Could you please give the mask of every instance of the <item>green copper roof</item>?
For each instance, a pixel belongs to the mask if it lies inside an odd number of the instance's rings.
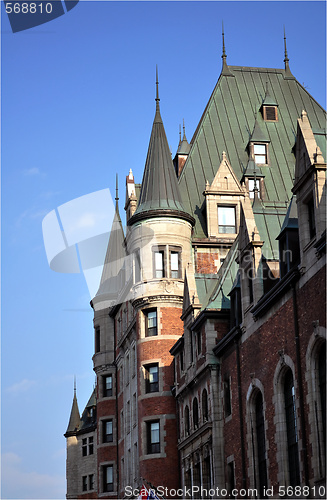
[[[266,92],[265,97],[262,104],[264,106],[278,106],[278,104],[274,98],[270,95],[269,90],[268,82],[267,81],[266,88]]]
[[[199,274],[196,274],[196,283],[199,299],[202,306],[201,310],[210,310],[214,309],[221,310],[228,310],[230,307],[230,300],[228,296],[232,288],[238,272],[238,266],[236,262],[236,258],[238,250],[238,239],[237,237],[217,274],[213,275],[203,275],[202,281]],[[204,291],[206,291],[206,295],[204,295]]]
[[[273,69],[232,66],[227,66],[228,75],[225,69],[221,74],[191,141],[191,149],[179,180],[179,186],[183,205],[188,212],[193,215],[196,221],[194,232],[194,237],[202,238],[207,236],[206,231],[205,200],[203,193],[207,179],[211,185],[221,161],[222,152],[225,151],[228,159],[239,180],[241,179],[249,159],[247,148],[250,138],[255,128],[256,116],[263,136],[269,141],[268,146],[269,165],[260,167],[264,176],[265,204],[258,215],[258,224],[265,234],[260,234],[261,238],[267,237],[271,228],[277,230],[273,238],[274,242],[270,246],[271,251],[277,249],[275,239],[281,228],[286,212],[286,204],[289,200],[294,177],[295,159],[292,149],[295,143],[297,126],[297,120],[305,108],[313,129],[324,129],[326,125],[326,113],[307,91],[293,76],[288,69]],[[268,81],[270,97],[278,103],[278,122],[265,122],[259,112],[266,92]],[[277,215],[277,220],[272,222],[273,214]],[[269,205],[265,214],[265,205]]]
[[[190,145],[188,141],[187,140],[185,132],[185,126],[183,123],[183,138],[179,143],[178,149],[176,154],[188,155],[190,150]]]
[[[249,140],[249,142],[270,142],[269,135],[268,135],[266,130],[263,128],[264,122],[260,114],[261,119],[257,117],[255,121],[255,123],[253,131]]]
[[[160,112],[158,92],[158,81],[157,83],[156,111],[151,134],[146,162],[143,177],[141,190],[137,209],[128,222],[129,225],[139,220],[146,218],[164,215],[175,217],[180,217],[188,220],[194,224],[194,219],[186,212],[182,203],[177,180],[172,160],[171,155]]]

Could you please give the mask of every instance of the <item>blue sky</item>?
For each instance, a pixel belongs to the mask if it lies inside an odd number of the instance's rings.
[[[78,5],[65,15],[39,27],[13,34],[2,5],[1,49],[2,153],[2,389],[2,498],[65,498],[65,440],[63,436],[68,424],[73,394],[73,381],[76,374],[79,406],[82,411],[92,391],[96,379],[92,369],[93,337],[91,299],[83,274],[66,274],[53,272],[48,265],[42,234],[42,220],[49,212],[74,199],[107,188],[115,196],[115,176],[118,171],[121,215],[124,221],[125,177],[132,167],[137,183],[141,181],[155,109],[155,65],[159,67],[161,112],[171,150],[176,153],[179,125],[185,119],[187,139],[191,138],[220,73],[221,67],[221,26],[224,21],[227,62],[231,65],[284,68],[283,26],[285,25],[291,71],[321,105],[326,108],[326,3],[309,1],[241,2],[138,2],[80,1]]]

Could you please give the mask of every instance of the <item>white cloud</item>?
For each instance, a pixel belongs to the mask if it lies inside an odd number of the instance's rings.
[[[27,379],[24,379],[12,385],[6,389],[6,392],[13,394],[20,394],[20,393],[29,391],[30,389],[36,385],[36,381]]]
[[[34,176],[43,175],[40,170],[40,169],[36,167],[34,167],[24,170],[24,175],[27,176]]]
[[[26,471],[21,457],[14,453],[9,452],[2,455],[2,499],[7,499],[11,498],[20,499],[61,499],[65,498],[65,476],[46,474],[40,473],[36,471]]]
[[[33,220],[40,219],[44,218],[48,211],[47,209],[40,209],[32,208],[26,210],[19,215],[16,219],[16,227],[21,227],[22,224],[26,222],[26,220]]]

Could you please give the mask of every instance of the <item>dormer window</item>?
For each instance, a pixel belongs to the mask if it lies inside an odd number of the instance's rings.
[[[263,117],[265,121],[278,121],[277,108],[277,106],[263,106]]]
[[[260,165],[261,164],[266,164],[268,163],[267,158],[267,144],[255,144],[257,143],[253,144],[253,151],[255,163]]]
[[[229,233],[233,234],[236,233],[236,225],[235,206],[218,206],[218,230],[219,234],[224,234]]]

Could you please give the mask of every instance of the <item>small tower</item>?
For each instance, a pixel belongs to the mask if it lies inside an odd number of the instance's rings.
[[[191,147],[187,140],[185,132],[185,127],[184,118],[183,121],[183,139],[181,139],[181,131],[180,133],[180,137],[179,144],[175,157],[173,161],[176,174],[178,178],[179,178],[184,166],[191,148]]]
[[[183,278],[186,269],[191,262],[191,232],[194,220],[183,207],[172,160],[160,112],[159,102],[158,77],[156,83],[156,110],[149,145],[138,206],[134,214],[128,221],[130,231],[127,236],[127,250],[129,254],[139,253],[141,265],[139,281],[134,283],[132,303],[136,313],[136,331],[138,390],[138,435],[139,475],[154,486],[163,485],[169,488],[178,488],[178,461],[175,401],[170,390],[174,380],[172,357],[169,353],[170,349],[183,333],[183,324],[181,320],[184,287]]]
[[[97,459],[98,474],[97,483],[98,492],[117,498],[116,492],[118,483],[117,468],[117,423],[116,386],[117,382],[115,361],[116,357],[115,348],[115,319],[111,313],[119,303],[124,300],[126,288],[126,256],[124,240],[124,233],[118,207],[118,181],[116,187],[116,206],[110,234],[109,241],[98,292],[91,302],[91,306],[94,311],[94,343],[93,368],[97,377],[96,399],[97,437]]]
[[[79,478],[78,473],[78,440],[77,435],[80,425],[80,416],[76,394],[76,382],[74,382],[74,394],[71,412],[68,426],[65,434],[64,435],[66,439],[66,470],[67,492],[67,499],[72,498],[77,498],[78,490],[78,482]]]

